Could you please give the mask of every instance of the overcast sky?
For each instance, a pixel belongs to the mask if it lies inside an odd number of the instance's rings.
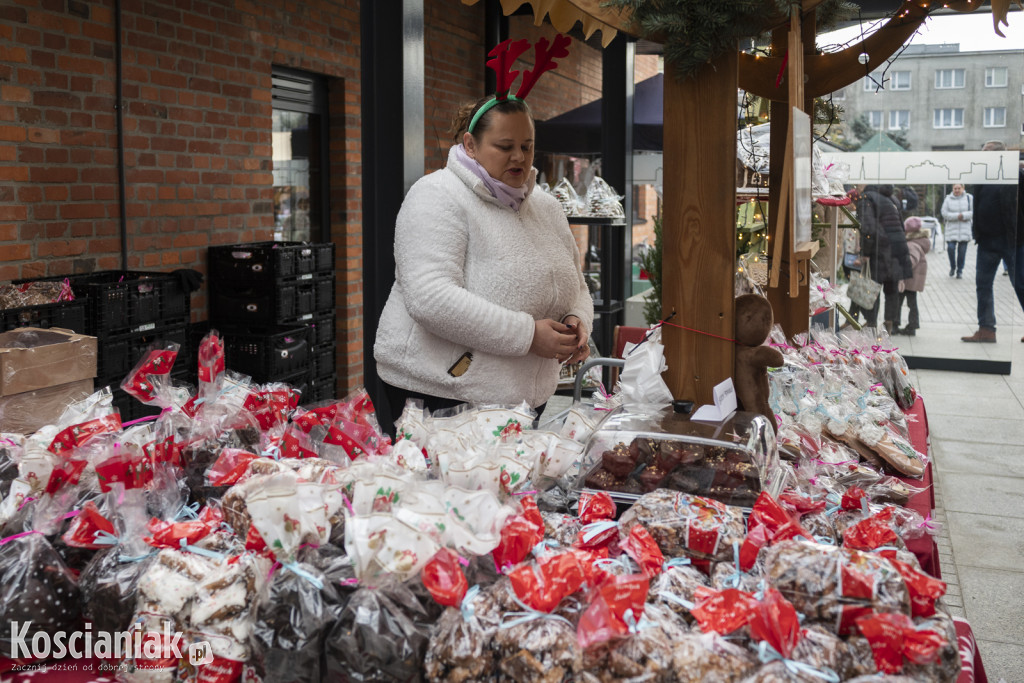
[[[993,31],[993,19],[990,12],[978,12],[930,17],[912,40],[912,44],[960,43],[960,51],[1024,49],[1024,13],[1017,11],[1010,12],[1007,18],[1010,27],[1001,26],[1001,30],[1007,37],[1002,39]],[[818,36],[819,46],[842,44],[855,40],[862,30],[858,25]],[[864,32],[869,32],[873,22],[864,22]]]

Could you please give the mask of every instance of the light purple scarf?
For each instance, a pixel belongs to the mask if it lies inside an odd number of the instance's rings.
[[[528,192],[527,182],[520,188],[512,187],[492,177],[480,163],[468,156],[463,145],[459,144],[456,150],[456,156],[463,165],[481,179],[485,186],[494,197],[514,211],[518,211]]]

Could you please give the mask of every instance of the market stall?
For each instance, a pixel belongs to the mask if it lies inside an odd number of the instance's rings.
[[[677,180],[684,165],[712,170],[667,209],[678,228],[689,209],[710,218],[690,235],[677,230],[667,254],[677,259],[695,239],[688,275],[702,284],[675,282],[675,303],[695,316],[651,331],[626,359],[617,390],[531,429],[536,416],[527,406],[486,406],[431,414],[411,402],[398,420],[397,440],[383,434],[366,391],[306,403],[284,382],[260,382],[225,370],[224,341],[214,330],[198,343],[195,391],[174,382],[179,346],[154,343],[124,377],[120,389],[153,411],[147,419],[124,423],[108,389],[71,402],[56,421],[28,434],[7,434],[0,452],[0,579],[5,673],[20,679],[83,680],[167,681],[478,680],[796,680],[805,675],[837,682],[900,672],[926,681],[985,680],[968,628],[948,615],[935,551],[926,419],[903,361],[884,337],[792,334],[775,328],[770,346],[748,345],[782,357],[766,377],[765,410],[739,410],[709,383],[734,375],[733,264],[731,245],[701,241],[733,216],[733,164],[708,163],[720,150],[712,135],[666,167]],[[665,98],[722,105],[736,82],[715,83],[709,68],[689,83],[668,85]],[[86,658],[61,657],[57,633],[96,633]],[[666,147],[699,138],[694,118],[685,120]],[[687,414],[673,396],[695,396],[709,411]],[[736,66],[735,53],[711,66]]]
[[[898,353],[867,338],[824,334],[787,339],[778,327],[771,338],[787,362],[771,375],[771,404],[778,435],[766,415],[739,411],[701,419],[675,411],[658,370],[665,354],[657,328],[627,356],[617,391],[531,429],[534,416],[525,406],[474,408],[432,415],[409,403],[398,424],[400,439],[394,443],[380,430],[365,392],[303,405],[287,384],[258,384],[223,369],[223,344],[214,332],[201,342],[194,394],[173,382],[175,347],[153,347],[121,384],[137,401],[162,408],[154,418],[123,425],[107,391],[98,392],[31,436],[4,436],[0,545],[3,620],[20,625],[0,638],[14,657],[2,660],[12,680],[344,680],[355,676],[391,680],[628,680],[643,670],[662,680],[699,680],[715,671],[731,680],[761,680],[797,668],[835,680],[897,670],[935,681],[985,680],[976,648],[969,653],[970,627],[947,617],[934,547],[926,415]],[[59,631],[91,633],[91,658],[60,657],[47,647]],[[101,633],[123,633],[136,649],[97,649]]]

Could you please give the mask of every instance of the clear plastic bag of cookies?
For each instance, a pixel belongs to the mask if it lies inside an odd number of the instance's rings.
[[[639,498],[622,516],[619,522],[626,533],[636,524],[641,524],[651,533],[665,557],[689,556],[720,561],[732,558],[733,542],[742,542],[746,532],[742,509],[706,497],[686,494],[667,489],[660,489]]]

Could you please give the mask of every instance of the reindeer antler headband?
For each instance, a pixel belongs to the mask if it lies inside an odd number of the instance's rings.
[[[468,127],[468,132],[472,132],[481,117],[490,109],[502,101],[525,99],[542,74],[557,67],[555,60],[568,56],[568,46],[571,42],[570,37],[558,34],[549,48],[548,40],[542,37],[535,45],[535,62],[533,70],[526,70],[515,96],[509,96],[512,84],[520,72],[511,68],[517,58],[529,48],[530,44],[526,39],[514,41],[508,39],[495,46],[487,55],[492,58],[485,63],[497,74],[497,91],[494,97],[483,104],[473,116]]]

